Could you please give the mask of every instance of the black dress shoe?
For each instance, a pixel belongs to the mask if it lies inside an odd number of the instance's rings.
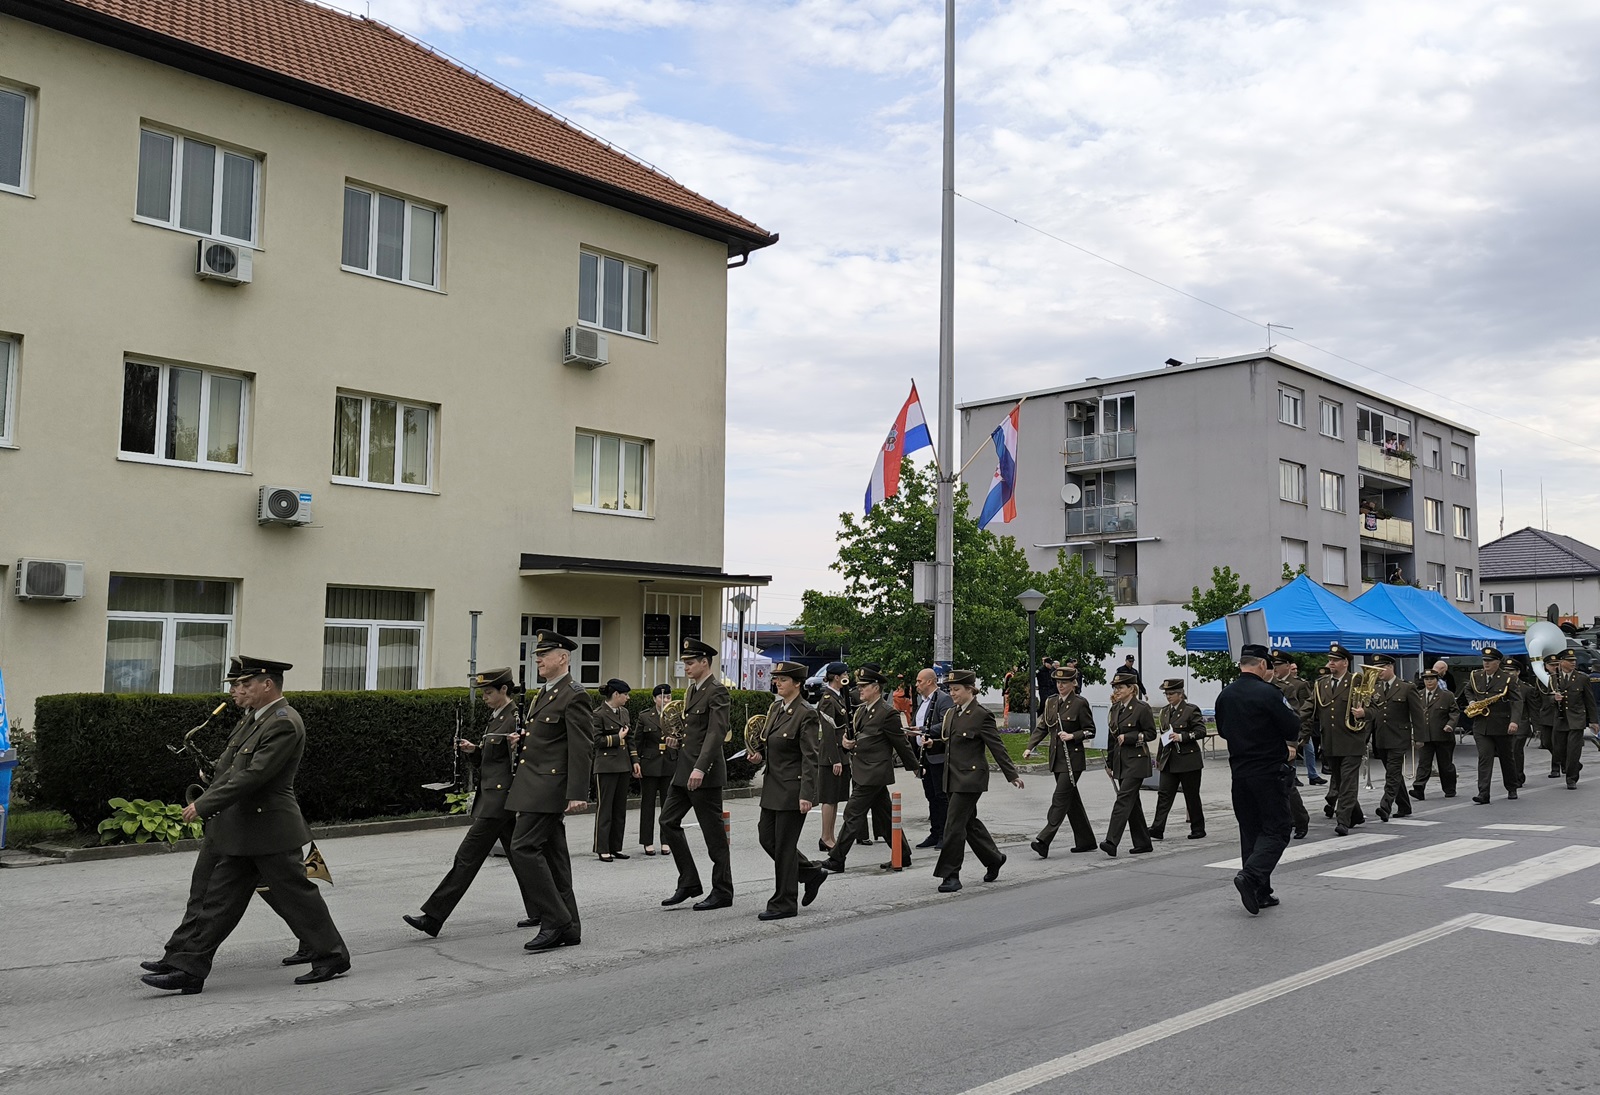
[[[295,953],[280,960],[284,966],[289,966],[313,963],[315,955],[302,944]]]
[[[1292,832],[1293,839],[1304,839],[1308,834],[1308,828],[1297,828]]]
[[[938,838],[931,834],[915,846],[917,849],[925,849],[937,847],[940,842]]]
[[[1442,792],[1444,798],[1452,798],[1456,797],[1457,792],[1453,790]]]
[[[713,895],[695,903],[691,908],[697,911],[707,911],[730,907],[733,903],[732,897]]]
[[[777,911],[765,910],[758,914],[758,920],[767,921],[777,920],[796,917],[798,914],[794,911]]]
[[[1352,827],[1364,825],[1366,822],[1365,814],[1357,813],[1352,817],[1351,824]]]
[[[1351,830],[1347,827],[1342,825],[1336,825],[1334,832],[1338,836],[1345,836],[1350,835]]]
[[[1235,875],[1233,881],[1242,903],[1247,912],[1253,916],[1259,913],[1259,899],[1253,883],[1241,872]]]
[[[1259,906],[1264,908],[1277,906],[1281,904],[1281,900],[1271,895],[1259,895],[1258,900]]]
[[[1511,800],[1516,800],[1518,797],[1518,790],[1513,788],[1507,791],[1507,798]]]
[[[612,857],[617,860],[627,860],[631,858],[630,856],[621,852],[612,852]]]
[[[1202,839],[1208,835],[1203,829],[1189,832],[1187,839],[1191,840]]]
[[[937,892],[944,893],[953,893],[957,892],[962,888],[962,884],[958,876],[950,876],[941,882]]]
[[[832,859],[831,856],[816,864],[824,871],[833,874],[841,873],[845,870],[845,865]]]
[[[1489,796],[1485,794],[1474,795],[1472,801],[1477,804],[1488,804],[1490,801]]]
[[[831,850],[829,845],[824,840],[819,838],[818,845],[818,850],[825,853]]]
[[[1001,853],[1000,861],[991,868],[988,869],[983,877],[983,882],[992,882],[997,879],[1001,869],[1007,861],[1007,857],[1005,853]]]
[[[819,872],[811,877],[804,885],[801,902],[802,906],[809,906],[815,899],[822,885],[829,876],[825,873]]]
[[[543,929],[531,940],[524,944],[524,950],[531,952],[545,951],[565,946],[575,946],[581,943],[581,934],[573,928],[569,927],[561,930]]]
[[[1381,806],[1375,808],[1375,814],[1382,822],[1387,823],[1390,819],[1391,815],[1391,811]]]
[[[437,937],[442,927],[442,922],[426,913],[419,916],[403,915],[404,922],[416,929],[432,937]]]
[[[1049,846],[1037,840],[1030,842],[1030,847],[1036,854],[1042,858],[1048,858]]]
[[[141,968],[151,973],[158,974],[163,974],[177,971],[177,968],[170,965],[162,960],[148,960],[139,962]]]
[[[1097,850],[1098,845],[1092,843],[1087,845],[1075,846],[1069,850],[1073,853],[1084,853]]]
[[[1102,841],[1098,846],[1100,850],[1109,856],[1115,858],[1117,855],[1117,847],[1106,841]]]
[[[1326,818],[1334,818],[1335,810],[1332,805],[1325,805],[1324,810],[1324,814]]]
[[[1164,831],[1148,830],[1148,836],[1153,840],[1164,840]]]
[[[1416,787],[1412,787],[1409,792],[1409,794],[1412,799],[1420,801],[1425,799],[1425,793],[1423,788]]]
[[[1526,776],[1519,776],[1517,785],[1520,789],[1521,786],[1525,785],[1526,781]]]
[[[1327,778],[1317,777],[1309,780],[1308,782],[1313,785],[1327,785]]]
[[[204,979],[174,968],[171,972],[146,974],[141,977],[141,981],[152,988],[168,991],[177,991],[184,995],[197,994],[203,990]]]
[[[885,871],[890,871],[896,869],[892,860],[879,864],[879,869]],[[902,868],[909,868],[911,864],[910,856],[903,856]]]
[[[1547,774],[1547,778],[1558,778],[1562,776],[1562,771],[1558,770],[1552,770]]]
[[[1566,789],[1577,789],[1577,779],[1568,779],[1565,784]]]
[[[664,907],[675,906],[692,897],[698,897],[703,893],[703,889],[679,887],[670,898],[665,899],[660,903]]]
[[[519,920],[517,923],[517,928],[526,928],[537,927],[540,923],[540,918],[536,917],[530,917]]]
[[[864,836],[855,843],[863,845],[870,845],[874,843],[874,840],[869,836]]]
[[[351,970],[351,963],[347,960],[339,960],[335,962],[323,965],[313,965],[311,970],[294,979],[295,985],[307,985],[325,982],[333,979]]]
[[[1153,852],[1153,845],[1148,844],[1144,846],[1132,846],[1130,849],[1130,854],[1145,854]]]

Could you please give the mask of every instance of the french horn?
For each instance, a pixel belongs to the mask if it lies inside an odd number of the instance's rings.
[[[767,731],[767,715],[763,713],[752,716],[747,719],[744,730],[744,737],[747,753],[759,755],[764,754]]]
[[[672,699],[664,706],[661,713],[661,721],[664,731],[664,746],[668,748],[677,748],[682,744],[686,727],[683,699]],[[665,739],[672,739],[668,743]]]

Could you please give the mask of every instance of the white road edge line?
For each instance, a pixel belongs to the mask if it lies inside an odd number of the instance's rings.
[[[967,1090],[961,1095],[1013,1095],[1250,1008],[1470,927],[1554,940],[1592,944],[1600,940],[1600,932],[1478,913],[1462,915],[1424,930],[1210,1004]]]
[[[1435,926],[1193,1010],[967,1090],[961,1095],[1015,1095],[1028,1089],[1248,1009],[1301,989],[1473,926],[1486,919],[1497,919],[1484,914],[1465,914]]]

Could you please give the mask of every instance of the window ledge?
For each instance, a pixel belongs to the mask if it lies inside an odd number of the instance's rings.
[[[573,505],[573,512],[593,514],[612,517],[624,517],[636,519],[653,519],[651,514],[637,511],[615,510],[597,507],[590,507]]]
[[[31,191],[0,184],[0,193],[8,194],[22,198],[33,199],[35,196]]]
[[[401,484],[392,484],[374,483],[362,480],[335,476],[330,478],[330,483],[334,485],[345,486],[417,495],[438,496],[440,492],[430,486],[417,486]]]
[[[264,253],[265,248],[257,243],[191,230],[177,225],[135,215],[132,219],[134,223],[187,235],[193,238],[209,240],[247,248],[258,253]]]
[[[368,271],[341,264],[340,271],[373,280],[442,295],[448,295],[443,289],[436,286],[419,283],[402,279],[390,278]]]
[[[15,451],[20,449],[20,445],[12,441],[0,439],[0,450],[11,450]]]
[[[605,327],[597,323],[581,320],[576,321],[577,326],[607,334],[626,338],[651,344],[658,344],[658,340],[654,337],[649,335],[642,335],[624,330],[618,330]]]
[[[134,453],[119,452],[116,459],[120,462],[140,464],[172,468],[249,476],[253,474],[249,469],[237,466],[220,465],[202,462],[193,462],[172,460]]]

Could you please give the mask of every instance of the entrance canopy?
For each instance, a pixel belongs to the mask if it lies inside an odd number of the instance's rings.
[[[1300,653],[1325,653],[1331,643],[1338,642],[1356,654],[1416,654],[1422,648],[1417,630],[1408,624],[1398,624],[1369,613],[1334,594],[1302,574],[1283,587],[1245,607],[1264,611],[1272,647]],[[1225,619],[1218,619],[1187,631],[1185,648],[1192,651],[1227,651],[1228,643]]]
[[[1458,611],[1438,592],[1405,585],[1384,584],[1375,586],[1354,602],[1356,606],[1391,623],[1408,627],[1418,632],[1422,651],[1443,655],[1467,655],[1480,653],[1486,646],[1493,646],[1508,654],[1526,654],[1526,646],[1523,636],[1492,629]]]

